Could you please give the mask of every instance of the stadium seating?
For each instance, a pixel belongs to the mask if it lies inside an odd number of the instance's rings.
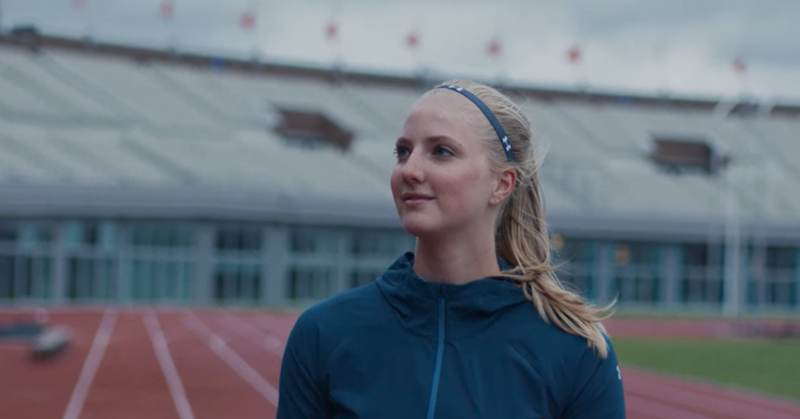
[[[423,91],[412,78],[404,85],[358,79],[339,81],[308,74],[319,70],[285,68],[278,74],[235,71],[218,66],[139,60],[112,54],[52,47],[32,51],[0,42],[0,221],[11,219],[15,233],[0,239],[0,258],[62,257],[58,269],[76,283],[126,284],[136,276],[125,269],[142,261],[129,259],[125,244],[96,251],[98,224],[108,223],[122,238],[133,224],[169,220],[204,220],[216,227],[192,226],[194,253],[185,253],[181,262],[193,267],[192,290],[203,303],[211,298],[217,258],[231,250],[213,240],[225,223],[256,222],[248,227],[263,239],[255,249],[265,267],[258,274],[269,289],[257,297],[275,304],[283,301],[292,285],[311,277],[334,283],[327,290],[340,290],[379,270],[393,255],[374,255],[351,244],[365,229],[379,228],[388,250],[409,243],[394,236],[399,227],[388,181],[395,162],[393,146],[409,110]],[[759,260],[750,242],[781,255],[787,245],[800,261],[800,164],[800,118],[768,114],[740,115],[727,106],[707,101],[691,107],[677,101],[637,106],[626,100],[591,100],[570,92],[551,95],[513,93],[532,123],[537,152],[545,156],[541,172],[550,227],[592,249],[579,269],[597,297],[609,297],[619,286],[657,297],[667,304],[701,298],[682,288],[684,262],[683,258],[699,244],[721,245],[741,232],[752,237],[741,257]],[[723,166],[721,170],[683,172],[656,162],[652,154],[661,138],[703,143]],[[277,129],[287,112],[315,116],[353,138],[346,146],[308,142]],[[800,306],[800,267],[771,258],[772,269],[797,272],[791,299],[778,299],[769,281],[744,273],[748,295],[761,295],[764,304],[787,300],[791,306]],[[630,262],[644,266],[645,280],[632,274],[639,267],[614,267],[616,254],[629,240],[637,240],[657,257]],[[292,241],[293,234],[308,226],[321,229],[316,239],[340,244],[342,254],[322,249],[320,256]],[[723,262],[704,256],[711,269],[693,281],[721,283]],[[62,221],[60,232],[27,249],[35,230]],[[94,272],[117,272],[98,281],[68,270],[84,262]],[[61,332],[53,332],[41,341],[43,349],[67,340]],[[49,267],[35,275],[43,289],[51,283]],[[89,232],[66,240],[71,225]],[[654,285],[651,271],[670,278]],[[49,247],[51,241],[85,250]],[[702,302],[720,304],[720,292]],[[0,271],[0,281],[12,282],[12,275]],[[116,295],[124,301],[131,288],[119,290]],[[100,293],[85,291],[86,300],[93,301]],[[322,226],[340,228],[339,232],[322,231]],[[34,226],[28,219],[45,220]]]
[[[338,84],[283,76],[265,77],[167,64],[142,64],[122,58],[55,50],[32,53],[4,46],[0,50],[0,105],[15,117],[0,118],[0,175],[4,181],[49,185],[70,184],[86,187],[130,186],[180,188],[195,185],[220,189],[236,187],[293,194],[308,194],[387,200],[385,189],[393,160],[392,146],[408,110],[420,93],[413,89],[357,83]],[[710,112],[652,107],[647,109],[626,105],[582,103],[578,101],[543,101],[534,97],[521,99],[535,130],[537,140],[549,154],[544,167],[550,211],[568,213],[582,210],[670,217],[715,217],[721,208],[720,179],[699,175],[671,176],[647,160],[652,134],[690,135],[706,140],[719,150],[732,156],[731,174],[746,178],[737,188],[742,197],[752,193],[752,186],[760,181],[746,166],[770,160],[769,183],[789,187],[800,185],[800,164],[785,156],[800,155],[800,145],[792,137],[800,122],[770,118],[744,122],[734,117],[719,119]],[[319,111],[356,136],[349,153],[300,150],[289,146],[269,129],[279,108]],[[800,210],[797,199],[776,194],[767,199],[751,199],[753,215],[773,214],[784,220]]]

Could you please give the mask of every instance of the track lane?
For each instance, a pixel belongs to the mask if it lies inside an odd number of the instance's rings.
[[[735,392],[714,386],[633,370],[623,370],[623,376],[626,381],[626,393],[676,406],[680,406],[687,411],[700,412],[715,415],[720,418],[741,419],[757,418],[784,419],[800,419],[800,406],[794,406],[790,404],[753,395]]]
[[[112,417],[119,419],[150,418],[155,419],[179,419],[149,337],[142,321],[142,314],[139,310],[122,312],[118,316],[115,331],[111,336],[104,357],[86,398],[80,419],[96,419]]]
[[[214,352],[208,342],[190,330],[186,322],[186,311],[157,312],[157,314],[168,348],[173,357],[176,369],[182,380],[188,401],[192,407],[196,419],[217,419],[221,418],[252,419],[274,418],[276,412],[275,407]]]
[[[0,350],[0,370],[4,379],[0,380],[0,405],[5,415],[16,418],[61,419],[72,397],[75,388],[99,327],[103,312],[97,311],[83,312],[79,311],[49,312],[48,326],[63,326],[69,329],[73,339],[64,352],[44,362],[32,362],[28,345],[20,345],[18,350]],[[32,319],[32,311],[6,309],[0,315],[0,323],[7,321]]]

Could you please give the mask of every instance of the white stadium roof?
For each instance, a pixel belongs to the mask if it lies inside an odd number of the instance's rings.
[[[421,92],[418,87],[358,80],[332,81],[286,70],[283,74],[253,74],[161,61],[138,62],[129,57],[57,47],[30,50],[7,42],[0,43],[0,216],[207,217],[297,222],[395,226],[397,222],[387,180],[394,162],[392,147],[408,109]],[[612,101],[523,95],[521,89],[509,89],[524,105],[535,129],[538,141],[549,149],[543,170],[548,216],[555,227],[600,233],[608,228],[638,234],[706,235],[723,227],[727,214],[778,237],[799,238],[800,230],[800,118],[763,112],[747,117],[735,112],[721,116],[710,103],[696,106],[625,104]],[[353,134],[350,150],[298,148],[290,145],[272,130],[278,109],[316,112]],[[654,136],[702,140],[730,162],[719,175],[667,173],[648,158]]]

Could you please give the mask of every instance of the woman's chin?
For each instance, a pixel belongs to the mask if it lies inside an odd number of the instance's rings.
[[[401,221],[406,232],[416,237],[423,237],[431,234],[441,228],[439,224],[430,219],[416,215],[406,215]]]

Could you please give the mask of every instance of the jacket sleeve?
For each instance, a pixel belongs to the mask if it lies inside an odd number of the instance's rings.
[[[327,389],[322,372],[320,348],[320,329],[318,324],[309,318],[308,313],[304,313],[298,319],[292,330],[288,339],[282,360],[279,381],[279,398],[276,419],[326,419],[331,417]]]
[[[579,364],[575,380],[572,387],[573,391],[569,404],[564,411],[561,419],[625,419],[626,416],[622,377],[616,356],[610,341],[606,339],[609,349],[607,358],[601,359],[597,356],[593,349],[587,348]]]

